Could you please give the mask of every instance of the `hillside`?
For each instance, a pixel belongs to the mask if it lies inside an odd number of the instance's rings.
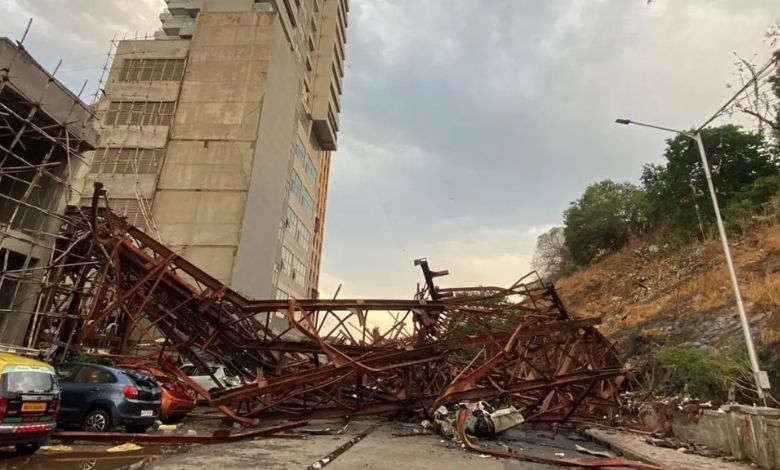
[[[605,319],[600,330],[618,342],[619,348],[628,359],[641,363],[662,345],[719,346],[742,339],[730,282],[718,238],[684,247],[659,241],[650,237],[633,241],[619,251],[603,258],[591,266],[561,280],[556,284],[562,298],[572,311],[585,316],[600,315]],[[748,235],[732,239],[731,243],[743,295],[757,347],[764,359],[775,364],[780,364],[780,271],[780,226],[752,228]]]

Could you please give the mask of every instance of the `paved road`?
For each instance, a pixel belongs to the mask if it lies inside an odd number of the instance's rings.
[[[31,457],[21,457],[0,453],[0,468],[10,468],[44,470],[55,469],[104,470],[149,467],[159,470],[257,468],[268,470],[304,469],[326,456],[354,437],[369,429],[374,428],[364,439],[328,463],[326,470],[364,469],[390,470],[477,469],[483,470],[514,469],[548,469],[554,467],[476,455],[463,449],[460,444],[444,440],[434,434],[409,437],[396,437],[392,434],[407,433],[411,430],[398,423],[365,419],[352,421],[346,431],[340,435],[311,436],[304,440],[270,439],[209,446],[144,446],[141,450],[123,453],[106,453],[107,445],[72,445],[73,452],[41,452]],[[562,454],[569,456],[585,456],[573,449],[578,444],[598,450],[605,450],[591,442],[583,442],[575,435],[555,434],[545,428],[529,427],[512,429],[503,436],[500,443],[518,451],[551,457]],[[331,423],[312,423],[310,427],[338,427]],[[184,428],[197,428],[205,433],[205,426],[192,424]]]

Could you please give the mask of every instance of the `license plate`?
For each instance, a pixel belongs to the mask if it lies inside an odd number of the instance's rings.
[[[23,412],[42,412],[46,410],[47,404],[45,403],[23,403],[21,410]]]
[[[141,416],[144,417],[149,417],[153,416],[153,410],[142,410],[141,412]]]

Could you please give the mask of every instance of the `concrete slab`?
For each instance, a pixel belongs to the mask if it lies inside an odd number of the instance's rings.
[[[254,148],[251,142],[232,141],[228,142],[180,141],[171,141],[167,150],[165,163],[158,185],[158,189],[217,190],[248,190]]]
[[[152,468],[163,470],[197,469],[258,468],[270,470],[304,469],[366,429],[374,423],[370,421],[357,421],[352,423],[344,434],[333,436],[316,436],[303,440],[269,439],[198,447],[187,453],[175,456],[153,465]]]
[[[528,468],[541,469],[556,468],[550,466],[477,455],[462,448],[459,444],[444,440],[438,435],[426,435],[410,437],[395,437],[391,434],[409,432],[409,430],[396,423],[390,422],[379,428],[336,459],[326,468],[334,470],[370,469],[375,470],[397,470],[401,467],[405,470],[472,469],[487,470],[524,469]]]

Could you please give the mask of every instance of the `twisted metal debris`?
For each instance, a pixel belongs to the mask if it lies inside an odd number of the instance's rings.
[[[243,386],[210,392],[189,381],[199,393],[232,418],[250,425],[268,418],[322,418],[404,412],[431,416],[439,406],[466,401],[484,400],[515,406],[528,421],[594,420],[620,411],[619,391],[627,373],[612,344],[595,329],[600,318],[577,318],[567,311],[553,287],[532,272],[509,287],[437,288],[434,279],[447,273],[430,271],[425,260],[419,260],[426,282],[413,299],[251,300],[228,288],[156,240],[99,204],[103,191],[97,184],[91,210],[71,212],[57,242],[54,267],[48,274],[39,307],[29,332],[29,343],[51,348],[59,356],[100,356],[127,363],[155,363],[188,381],[176,368],[178,358],[184,357],[205,373],[210,373],[202,354],[209,353],[245,381]]]

